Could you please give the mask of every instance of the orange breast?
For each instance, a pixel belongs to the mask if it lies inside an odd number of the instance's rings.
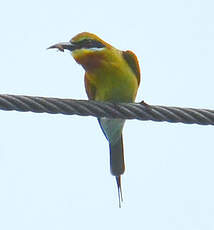
[[[75,59],[77,63],[82,65],[85,70],[90,72],[100,67],[103,57],[103,55],[101,54],[93,53],[89,53],[91,54],[83,55],[82,55],[75,57]]]

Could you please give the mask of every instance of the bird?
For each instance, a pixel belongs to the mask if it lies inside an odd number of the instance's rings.
[[[62,42],[52,45],[47,49],[52,49],[56,48],[60,51],[68,50],[71,54],[76,62],[82,66],[85,71],[84,80],[86,93],[89,100],[117,103],[123,102],[124,103],[130,103],[135,101],[136,96],[141,80],[141,74],[138,60],[135,54],[131,50],[122,51],[114,47],[100,38],[96,35],[88,32],[82,32],[73,37],[69,42]],[[121,201],[123,201],[121,181],[121,176],[125,170],[123,139],[122,133],[125,121],[124,119],[112,119],[103,117],[97,119],[104,135],[109,143],[110,157],[110,169],[112,174],[116,179],[119,202],[119,207],[121,207]]]

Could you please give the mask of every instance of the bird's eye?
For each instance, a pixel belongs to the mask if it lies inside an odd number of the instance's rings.
[[[87,39],[86,41],[85,39],[84,45],[89,46],[90,46],[94,43],[93,42],[91,39]]]
[[[85,48],[85,49],[96,48],[101,48],[105,47],[105,45],[98,41],[91,39],[85,39],[83,40],[82,40],[78,42],[70,42],[74,44],[75,44],[76,47],[78,47],[78,49]]]
[[[94,45],[94,41],[91,39],[86,39],[81,42],[81,46],[85,48],[92,48]]]

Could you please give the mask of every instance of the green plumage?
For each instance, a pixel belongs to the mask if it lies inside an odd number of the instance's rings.
[[[83,32],[71,39],[70,43],[59,43],[49,48],[57,48],[62,51],[66,49],[70,50],[77,63],[82,65],[85,70],[85,86],[87,95],[90,100],[109,102],[134,102],[140,82],[140,68],[136,57],[134,53],[130,51],[120,51],[104,41],[94,34]],[[115,119],[99,118],[98,120],[102,130],[109,143],[110,151],[110,164],[111,172],[115,177],[117,182],[119,198],[119,203],[122,198],[121,183],[121,175],[125,170],[123,146],[122,132],[125,120],[121,119]]]

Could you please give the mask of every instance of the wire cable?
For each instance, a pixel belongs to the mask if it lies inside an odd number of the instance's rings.
[[[18,95],[14,95],[0,94],[0,110],[11,111],[27,112],[44,113],[54,114],[75,115],[85,116],[104,117],[113,118],[132,119],[156,121],[164,121],[174,123],[196,124],[205,125],[214,125],[214,110],[203,109],[185,108],[174,107],[153,105],[149,105],[143,102],[141,103],[120,103],[100,102],[92,100],[82,100],[64,99],[44,97],[38,97]]]

